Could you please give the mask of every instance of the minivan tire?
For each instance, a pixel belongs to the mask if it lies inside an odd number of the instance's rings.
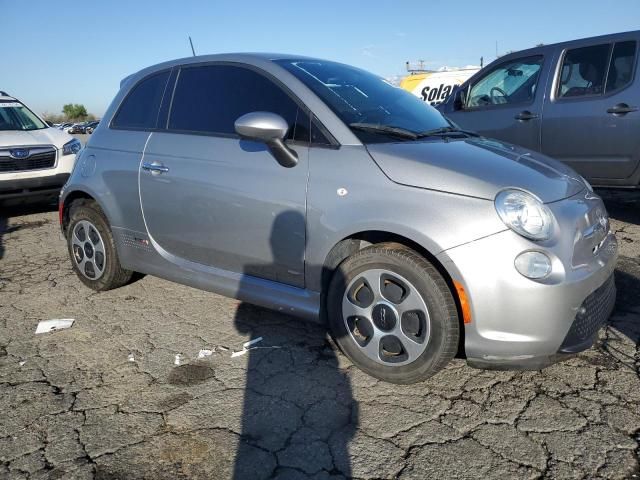
[[[393,243],[383,243],[367,247],[349,257],[340,264],[333,274],[327,293],[327,318],[332,336],[343,353],[360,369],[381,380],[397,384],[410,384],[425,380],[444,368],[455,356],[458,350],[460,330],[456,304],[450,289],[440,272],[426,259],[414,251],[402,245]],[[427,310],[428,326],[424,349],[412,362],[409,356],[403,365],[395,365],[378,362],[365,353],[356,340],[356,334],[352,334],[343,317],[343,302],[348,294],[346,288],[353,289],[352,282],[367,271],[375,272],[386,271],[390,273],[390,278],[396,275],[409,283],[409,289],[421,297]],[[394,316],[402,327],[406,313]],[[376,322],[368,320],[368,330]],[[377,351],[384,353],[382,341]],[[387,274],[380,274],[380,285],[384,285],[382,276]],[[393,306],[393,302],[386,302],[384,296],[381,301]],[[370,310],[372,319],[375,310]],[[401,301],[402,296],[396,299]]]
[[[73,268],[79,279],[88,287],[96,291],[105,291],[120,287],[128,283],[135,272],[121,268],[112,232],[105,215],[96,202],[92,200],[83,199],[75,201],[71,206],[68,225],[66,232],[68,250]],[[96,279],[91,279],[81,272],[74,257],[74,248],[72,239],[75,229],[79,222],[87,222],[97,230],[104,246],[104,272]]]

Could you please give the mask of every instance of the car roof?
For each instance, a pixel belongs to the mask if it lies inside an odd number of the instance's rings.
[[[527,49],[511,52],[497,59],[498,60],[503,59],[506,57],[516,54],[519,56],[522,54],[533,53],[548,49],[555,49],[559,48],[563,49],[580,46],[584,43],[592,44],[594,42],[599,42],[606,43],[614,41],[621,37],[632,35],[636,36],[640,35],[640,30],[636,30],[632,31],[622,32],[598,36],[588,37],[550,44],[545,44]]]
[[[19,101],[16,98],[8,96],[1,96],[0,94],[0,101]]]
[[[127,80],[134,78],[140,78],[156,71],[162,70],[176,66],[191,64],[213,62],[231,62],[253,64],[257,64],[279,60],[304,60],[327,61],[321,59],[300,55],[276,53],[258,52],[249,52],[247,53],[229,53],[200,55],[180,58],[164,62],[147,67],[122,79],[120,83],[121,88]]]

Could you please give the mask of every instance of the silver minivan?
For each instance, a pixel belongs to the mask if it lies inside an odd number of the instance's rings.
[[[136,271],[229,296],[303,318],[326,322],[339,347],[360,368],[378,378],[397,383],[415,383],[435,373],[459,353],[474,367],[537,369],[591,346],[597,331],[612,311],[616,295],[613,273],[618,249],[604,205],[585,180],[565,165],[531,151],[456,128],[436,110],[379,77],[356,68],[330,61],[282,55],[237,54],[194,57],[156,65],[128,77],[86,146],[60,198],[60,219],[74,270],[85,285],[97,291],[123,286]]]
[[[566,163],[587,179],[592,185],[614,187],[640,187],[640,79],[637,74],[639,31],[635,31],[542,46],[509,54],[499,58],[464,83],[439,109],[456,124],[467,129],[540,152]]]

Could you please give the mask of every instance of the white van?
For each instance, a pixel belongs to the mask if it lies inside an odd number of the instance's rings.
[[[81,143],[70,135],[49,125],[20,101],[0,90],[0,203],[30,199],[56,198],[68,178],[74,166],[77,154],[82,147]]]

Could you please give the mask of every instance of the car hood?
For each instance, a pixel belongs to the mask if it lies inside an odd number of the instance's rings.
[[[566,165],[538,153],[516,146],[490,139],[480,138],[470,138],[464,140],[409,142],[400,143],[368,144],[367,148],[374,160],[388,177],[395,182],[406,185],[493,200],[500,190],[511,187],[529,191],[546,203],[557,201],[574,195],[586,188],[579,175]]]
[[[26,131],[16,131],[18,130],[4,131],[0,130],[0,148],[5,147],[30,146],[53,145],[59,149],[66,143],[74,139],[72,136],[56,128],[45,128],[45,129]]]

